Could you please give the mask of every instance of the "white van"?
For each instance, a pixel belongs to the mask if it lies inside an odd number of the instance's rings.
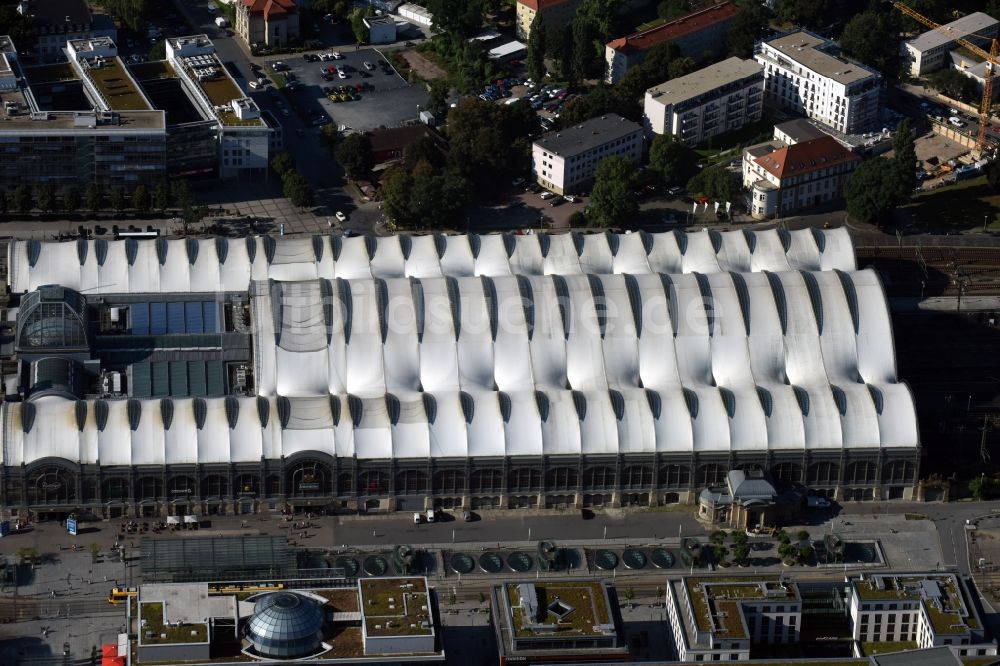
[[[435,522],[435,513],[434,509],[427,509],[426,512],[426,519],[428,523],[432,523]]]
[[[414,524],[419,524],[422,522],[422,518],[420,513],[418,512],[414,512],[413,516],[413,520]]]

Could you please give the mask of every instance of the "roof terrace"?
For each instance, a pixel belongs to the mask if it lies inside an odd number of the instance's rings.
[[[150,106],[129,75],[120,60],[116,57],[85,60],[80,64],[83,70],[110,108],[115,111],[126,111],[151,110]]]
[[[961,584],[954,574],[908,575],[882,575],[878,574],[854,581],[854,589],[861,601],[897,600],[921,602],[936,633],[947,634],[965,633],[969,629],[981,630],[981,624],[966,602]]]
[[[563,582],[529,583],[506,583],[504,587],[512,619],[512,629],[515,637],[546,636],[561,638],[571,635],[580,636],[605,636],[613,626],[609,604],[602,583],[586,581]],[[534,600],[521,598],[523,593],[530,593],[531,589],[534,593]],[[538,612],[534,618],[529,616],[529,612]]]
[[[799,601],[797,589],[792,583],[784,581],[777,576],[756,577],[684,578],[684,586],[693,608],[698,630],[712,633],[719,638],[749,638],[748,631],[742,614],[742,604],[751,601]]]
[[[264,122],[257,116],[240,119],[232,106],[232,102],[246,98],[243,92],[230,77],[222,64],[214,54],[201,54],[193,56],[180,58],[190,80],[200,88],[209,104],[216,110],[216,114],[225,126],[264,126]],[[228,107],[228,110],[221,110],[221,107]]]
[[[433,625],[426,582],[423,578],[385,578],[381,579],[363,579],[359,581],[359,591],[366,634],[370,637],[405,636],[428,636],[433,634]]]

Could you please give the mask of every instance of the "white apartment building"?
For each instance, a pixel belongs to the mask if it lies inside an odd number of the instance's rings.
[[[955,40],[963,38],[989,50],[989,41],[1000,34],[1000,22],[983,12],[974,12],[942,26],[938,29],[925,32],[913,39],[903,43],[900,48],[901,54],[908,66],[910,76],[916,77],[949,66],[951,61],[949,57],[950,52],[958,46]]]
[[[879,120],[883,79],[879,73],[857,62],[840,56],[838,44],[806,31],[800,30],[762,44],[755,58],[764,68],[766,102],[770,105],[807,116],[846,134],[861,133],[875,126]]]
[[[854,640],[864,642],[887,642],[914,641],[922,649],[947,645],[958,656],[991,656],[997,654],[996,642],[987,640],[982,621],[974,605],[972,596],[963,579],[952,573],[873,574],[851,579],[850,615]]]
[[[532,166],[533,174],[538,183],[547,189],[558,194],[569,194],[577,192],[592,182],[597,165],[604,158],[619,154],[636,163],[640,158],[643,150],[643,134],[640,126],[615,114],[609,114],[583,122],[574,127],[548,133],[532,144]]]
[[[762,114],[764,87],[763,65],[755,61],[732,57],[682,77],[665,82],[646,91],[644,103],[644,123],[648,134],[670,134],[686,145],[692,146],[700,144],[714,136],[741,128],[745,125],[760,120]]]
[[[779,645],[798,643],[802,620],[801,601],[797,586],[776,576],[737,576],[733,577],[688,577],[670,581],[667,591],[667,616],[677,661],[743,661],[750,658],[750,649],[753,644]]]
[[[749,190],[747,208],[753,217],[759,219],[788,214],[839,199],[849,176],[862,160],[829,135],[789,145],[774,141],[747,148],[744,153],[742,167],[744,189]]]

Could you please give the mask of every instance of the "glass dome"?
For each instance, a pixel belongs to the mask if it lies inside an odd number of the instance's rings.
[[[17,349],[22,350],[67,349],[87,349],[86,318],[86,305],[84,299],[76,291],[58,286],[44,286],[25,295],[22,299],[17,318]]]
[[[253,645],[255,651],[262,656],[272,658],[296,658],[306,656],[317,651],[321,646],[323,634],[322,629],[324,618],[320,606],[313,600],[292,592],[279,592],[265,596],[257,602],[247,629],[247,637]]]

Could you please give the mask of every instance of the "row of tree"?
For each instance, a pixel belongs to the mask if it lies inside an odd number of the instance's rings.
[[[295,168],[294,162],[290,154],[283,152],[274,156],[271,161],[271,167],[282,180],[284,196],[288,198],[294,206],[304,208],[313,205],[315,198],[313,190],[306,179]]]
[[[107,190],[94,182],[82,190],[77,186],[70,185],[57,190],[52,184],[41,184],[32,188],[23,184],[5,192],[0,189],[0,212],[25,214],[37,209],[45,213],[86,211],[95,212],[107,209],[122,212],[129,207],[143,213],[153,210],[163,211],[172,207],[183,210],[195,206],[195,200],[187,181],[181,180],[172,184],[162,181],[151,190],[145,185],[139,185],[129,192],[116,186]]]

